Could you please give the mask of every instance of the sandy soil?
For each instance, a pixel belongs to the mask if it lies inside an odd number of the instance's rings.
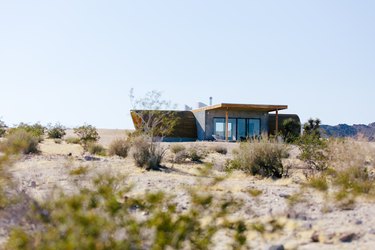
[[[361,200],[353,210],[342,210],[332,204],[328,204],[321,193],[310,189],[303,189],[302,197],[306,200],[291,207],[286,199],[302,190],[300,182],[304,179],[303,175],[296,173],[290,178],[278,180],[260,179],[239,172],[235,172],[222,183],[210,188],[216,193],[228,194],[245,201],[243,207],[235,214],[246,220],[266,220],[271,217],[277,217],[284,221],[286,226],[282,233],[263,238],[254,233],[249,234],[248,238],[252,248],[259,249],[267,249],[273,245],[282,245],[287,249],[373,249],[375,244],[375,204],[371,201]],[[42,154],[34,156],[25,156],[13,165],[10,171],[15,180],[15,189],[39,201],[48,199],[53,189],[60,188],[68,193],[77,191],[77,186],[87,185],[93,177],[100,173],[124,174],[128,176],[127,181],[135,185],[135,190],[140,193],[149,190],[161,190],[175,194],[179,207],[186,207],[189,203],[185,188],[190,185],[195,185],[197,181],[197,170],[203,165],[199,164],[179,164],[165,163],[167,170],[159,172],[153,171],[145,171],[136,167],[130,157],[123,159],[116,157],[103,157],[95,161],[88,161],[84,159],[82,147],[75,145],[62,143],[57,145],[51,140],[45,140],[40,146]],[[6,239],[9,230],[13,226],[23,224],[20,215],[24,211],[22,205],[12,211],[0,211],[0,246]],[[220,167],[231,155],[231,151],[239,145],[232,143],[220,143],[229,149],[227,156],[216,153],[210,153],[204,161],[214,163],[216,169],[220,171]],[[105,145],[109,145],[110,141],[120,136],[124,136],[124,131],[118,130],[100,130],[101,142]],[[80,166],[89,166],[89,172],[84,176],[70,176],[69,171]],[[218,143],[185,143],[187,147],[192,146],[204,147],[208,149]],[[258,197],[251,197],[246,193],[251,188],[262,190],[262,195]],[[298,153],[294,148],[288,161],[297,161],[296,157]],[[349,243],[344,243],[343,238],[353,236]],[[218,244],[217,249],[225,249],[223,245]],[[224,175],[219,171],[215,172],[219,175]],[[171,144],[164,143],[165,148]]]

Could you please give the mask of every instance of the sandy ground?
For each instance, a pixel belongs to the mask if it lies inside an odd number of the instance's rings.
[[[287,249],[374,249],[375,243],[375,204],[371,201],[361,200],[353,210],[342,210],[332,204],[328,204],[321,193],[310,189],[303,189],[303,197],[305,201],[292,206],[287,202],[287,198],[296,193],[300,192],[303,175],[294,174],[291,178],[277,180],[259,179],[239,172],[235,172],[223,182],[211,188],[215,193],[232,195],[237,199],[243,200],[244,204],[236,214],[245,220],[266,220],[274,216],[285,222],[285,229],[279,234],[267,237],[262,237],[254,233],[248,235],[250,246],[255,249],[268,249],[273,245],[282,245]],[[79,145],[65,144],[56,144],[51,140],[46,140],[40,145],[41,155],[23,157],[12,166],[10,171],[15,180],[15,189],[39,201],[49,199],[52,190],[59,188],[68,193],[75,192],[78,186],[86,185],[96,176],[100,173],[123,174],[128,176],[127,181],[135,185],[136,192],[144,192],[150,190],[161,190],[175,194],[178,205],[181,209],[189,205],[186,186],[197,185],[197,171],[203,164],[174,164],[166,162],[167,170],[162,172],[150,171],[145,171],[136,167],[130,157],[123,159],[116,157],[103,157],[96,161],[87,161],[83,156],[83,150]],[[12,226],[22,224],[21,220],[18,215],[23,212],[22,207],[17,211],[0,211],[0,246],[6,239],[8,233]],[[231,151],[239,145],[232,143],[220,143],[228,148],[228,155],[222,155],[215,152],[208,155],[203,162],[212,162],[218,170],[226,160],[231,157]],[[110,141],[116,138],[124,136],[124,131],[118,130],[100,130],[101,142],[105,145],[109,145]],[[80,166],[89,166],[89,172],[83,176],[70,176],[69,171]],[[184,143],[188,147],[193,145],[200,147],[210,148],[218,143]],[[251,188],[262,190],[262,195],[258,197],[251,197],[246,192]],[[289,161],[296,161],[297,152],[293,149]],[[342,242],[344,237],[354,235],[349,243]],[[216,249],[226,249],[220,242]],[[223,176],[223,172],[217,171],[216,174]],[[171,144],[164,143],[165,148]]]

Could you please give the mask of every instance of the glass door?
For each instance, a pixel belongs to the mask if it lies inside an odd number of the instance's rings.
[[[228,140],[232,141],[237,140],[236,134],[237,132],[237,128],[236,119],[228,119]]]
[[[241,141],[245,141],[247,137],[246,124],[246,119],[237,119],[237,140]]]

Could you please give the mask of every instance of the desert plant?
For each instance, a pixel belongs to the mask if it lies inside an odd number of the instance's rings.
[[[227,166],[227,170],[237,169],[253,175],[259,175],[265,177],[281,178],[283,174],[283,168],[282,159],[287,157],[288,151],[286,145],[281,143],[269,141],[264,138],[259,141],[256,140],[252,142],[244,142],[240,144],[239,150],[235,151],[233,160],[229,161]]]
[[[88,170],[88,167],[86,166],[80,166],[77,168],[73,169],[69,171],[69,175],[83,175],[87,174]]]
[[[307,164],[308,169],[314,173],[316,171],[325,171],[328,167],[328,159],[327,144],[325,140],[320,138],[317,133],[304,133],[298,141],[298,146],[301,152],[299,158]]]
[[[187,149],[186,148],[183,144],[172,144],[170,147],[171,152],[175,154],[176,154]]]
[[[6,125],[4,121],[0,120],[0,138],[4,136],[5,135],[7,126]]]
[[[2,146],[5,149],[1,151],[3,151],[7,150],[10,153],[24,153],[22,154],[38,153],[38,145],[39,141],[37,137],[35,136],[30,132],[28,132],[22,129],[18,129],[7,135],[7,139]]]
[[[282,126],[283,124],[281,131],[283,138],[286,143],[292,143],[296,142],[299,137],[301,133],[301,126],[300,122],[296,121],[295,119],[289,118],[285,120],[284,120]]]
[[[112,156],[115,155],[125,158],[128,156],[128,152],[131,146],[129,141],[124,139],[117,139],[113,141],[112,142],[109,147],[108,153]]]
[[[56,125],[48,125],[47,130],[47,132],[48,138],[53,139],[62,139],[66,134],[65,130],[67,129],[62,125],[58,123],[54,124]]]
[[[22,130],[27,132],[31,135],[36,138],[38,138],[39,143],[40,142],[44,139],[43,138],[45,131],[45,127],[40,124],[41,123],[36,123],[32,125],[30,125],[25,123],[21,123],[16,126],[16,127],[9,129],[8,134],[12,134],[18,132],[16,131]]]
[[[47,201],[43,204],[34,203],[34,209],[30,212],[43,229],[30,231],[17,228],[11,232],[6,248],[11,250],[22,249],[160,249],[182,249],[186,247],[193,249],[209,249],[213,247],[216,234],[221,230],[227,233],[231,238],[232,248],[239,249],[246,246],[247,241],[246,236],[247,232],[253,228],[239,219],[229,218],[231,214],[238,209],[239,203],[229,197],[216,197],[209,193],[203,193],[195,189],[187,190],[192,204],[187,210],[182,212],[178,211],[172,197],[162,192],[151,192],[138,195],[128,195],[132,187],[124,186],[124,179],[107,176],[101,176],[93,181],[93,189],[80,189],[78,193],[69,196],[62,194],[58,195],[56,199]],[[267,229],[276,231],[280,226],[273,220],[266,224],[257,223],[258,227],[264,228],[263,232],[268,232]],[[141,221],[138,217],[139,212],[146,215]]]
[[[66,143],[71,144],[80,144],[81,140],[80,142],[80,138],[76,137],[69,137],[65,139]]]
[[[173,158],[173,162],[176,163],[182,163],[186,161],[188,157],[188,155],[186,151],[187,150],[182,150],[184,151],[180,151],[175,154]]]
[[[98,141],[100,138],[99,134],[98,134],[97,130],[94,126],[85,124],[85,125],[75,128],[74,127],[74,132],[79,138],[81,143],[86,150],[87,148],[87,147],[90,143],[94,143]]]
[[[152,142],[149,137],[141,136],[137,136],[132,142],[132,148],[133,152],[132,155],[134,159],[137,166],[142,168],[146,168],[148,170],[153,169],[157,169],[161,166],[160,165],[165,153],[165,149],[163,149],[159,143]]]
[[[206,154],[205,150],[199,147],[195,146],[191,146],[187,151],[187,155],[190,160],[194,162],[201,162],[202,160],[206,155]]]
[[[98,155],[102,156],[106,156],[106,149],[101,145],[97,143],[90,143],[87,145],[87,149],[90,154]]]
[[[179,118],[174,110],[170,110],[176,108],[176,105],[172,105],[170,101],[166,101],[161,99],[161,92],[155,90],[150,92],[146,93],[145,97],[137,99],[134,96],[133,89],[131,89],[130,94],[130,99],[133,110],[132,110],[131,114],[137,130],[137,134],[141,134],[149,137],[153,140],[158,140],[158,138],[162,138],[172,134],[176,125],[178,124]]]
[[[218,145],[216,145],[212,147],[212,149],[213,151],[218,153],[221,154],[226,155],[228,151],[226,147],[224,146]]]

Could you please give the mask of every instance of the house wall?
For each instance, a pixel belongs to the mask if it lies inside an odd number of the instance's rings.
[[[201,111],[197,112],[193,112],[194,115],[196,120],[197,136],[198,140],[206,140],[205,132],[206,130],[206,111]]]
[[[233,110],[229,110],[228,113],[228,117],[231,118],[256,118],[260,119],[261,127],[261,133],[268,133],[269,128],[268,126],[268,122],[269,116],[268,112],[248,111]],[[198,139],[201,140],[211,140],[213,139],[212,135],[214,134],[214,124],[213,120],[214,118],[223,117],[225,118],[226,114],[226,110],[208,110],[210,111],[205,111],[205,122],[206,120],[204,127],[205,128],[202,135],[200,135],[198,127]]]

